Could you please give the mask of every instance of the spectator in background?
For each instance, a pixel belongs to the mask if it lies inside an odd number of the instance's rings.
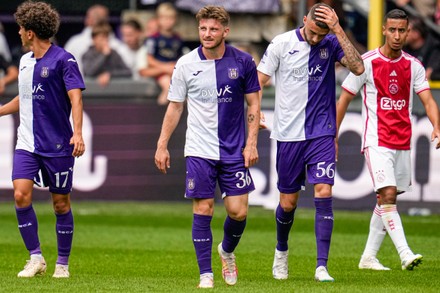
[[[92,6],[87,10],[84,22],[85,26],[82,32],[78,34],[71,37],[66,43],[64,47],[67,51],[71,52],[75,57],[78,63],[80,70],[83,71],[82,57],[88,49],[92,44],[92,28],[99,23],[105,22],[108,23],[109,19],[109,12],[108,7],[98,4]],[[115,37],[112,31],[109,36],[110,47],[118,51],[118,53],[123,54],[123,52],[119,52],[123,47],[121,41]]]
[[[389,8],[393,9],[394,7],[399,8],[405,8],[406,5],[412,6],[420,15],[420,17],[426,17],[432,20],[435,9],[436,3],[439,0],[418,0],[414,1],[408,0],[391,0],[393,1],[388,1],[386,2],[391,2],[393,3],[389,3]]]
[[[143,55],[138,55],[137,64],[137,72],[140,77],[154,77],[162,73],[162,68],[154,68],[148,66],[147,57],[148,53],[146,43],[142,47],[145,53],[144,57]],[[158,22],[157,17],[152,17],[147,20],[145,24],[144,31],[144,38],[147,39],[151,37],[158,32]]]
[[[3,26],[0,22],[0,55],[2,55],[6,60],[7,61],[11,61],[11,54],[9,46],[4,34]]]
[[[158,22],[158,32],[151,36],[147,41],[147,67],[148,73],[155,77],[161,89],[161,92],[157,100],[159,105],[165,105],[168,103],[167,94],[171,79],[171,76],[177,59],[183,55],[183,41],[174,30],[177,19],[177,11],[171,3],[163,3],[157,7],[156,11]]]
[[[144,28],[144,38],[147,39],[155,34],[159,31],[159,26],[157,17],[150,17],[146,22]]]
[[[94,26],[92,30],[92,40],[93,44],[85,53],[82,60],[84,65],[83,69],[85,77],[96,77],[99,85],[104,87],[108,85],[112,77],[131,77],[131,70],[126,65],[119,54],[115,50],[110,47],[110,42],[109,37],[112,31],[111,27],[108,23],[100,23]]]
[[[407,38],[403,50],[413,56],[417,58],[423,64],[426,69],[426,77],[430,80],[434,69],[439,70],[438,65],[440,56],[439,42],[430,34],[428,29],[423,22],[422,19],[413,17],[409,19],[409,29]]]
[[[15,66],[10,62],[6,60],[4,56],[0,54],[0,94],[1,96],[4,92],[7,85],[14,82],[18,79],[18,70],[17,66]]]
[[[142,26],[136,19],[130,19],[123,22],[120,28],[120,32],[122,40],[127,50],[125,58],[126,64],[132,71],[132,75],[135,80],[139,79],[139,70],[143,67],[139,67],[145,64],[147,56],[147,52],[145,46],[143,46],[144,37],[143,32]]]

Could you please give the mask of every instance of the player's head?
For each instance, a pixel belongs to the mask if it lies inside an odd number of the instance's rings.
[[[200,41],[203,47],[209,49],[213,49],[218,47],[223,44],[229,32],[229,26],[230,18],[229,14],[223,7],[219,6],[208,5],[200,9],[196,15],[197,20],[199,25],[199,35]]]
[[[26,1],[18,6],[17,10],[14,16],[18,25],[20,26],[20,33],[22,40],[24,46],[29,46],[34,36],[41,40],[48,40],[56,34],[58,30],[60,22],[60,18],[58,13],[50,4],[43,2]]]
[[[408,25],[409,21],[408,16],[403,10],[397,9],[393,9],[386,14],[384,18],[384,24],[382,28],[383,35],[385,36],[385,45],[389,47],[393,51],[400,51],[404,45],[409,32]]]
[[[316,9],[320,7],[320,6],[324,6],[328,7],[332,9],[329,5],[322,3],[318,3],[313,5],[308,14],[303,18],[304,26],[304,35],[307,43],[311,45],[315,45],[319,43],[330,31],[328,26],[326,23],[316,20],[317,16],[316,15]]]

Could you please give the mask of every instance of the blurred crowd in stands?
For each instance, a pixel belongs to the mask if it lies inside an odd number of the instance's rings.
[[[98,3],[89,7],[84,17],[84,28],[80,33],[70,36],[64,45],[65,49],[74,55],[86,80],[93,80],[102,87],[106,87],[115,78],[127,78],[139,81],[148,78],[155,80],[161,91],[156,103],[164,106],[167,102],[166,95],[174,65],[178,58],[193,48],[185,40],[185,36],[179,36],[175,29],[178,24],[180,10],[176,8],[176,1],[149,1],[157,5],[149,5],[155,13],[143,23],[136,18],[121,18],[116,27],[110,20],[109,8]],[[397,7],[413,11],[409,24],[410,30],[404,50],[419,59],[426,67],[428,79],[440,81],[440,0],[390,0],[386,2],[386,11]],[[367,31],[369,0],[344,1],[338,0],[326,0],[320,1],[306,0],[309,7],[318,2],[324,2],[334,7],[347,33],[361,53],[367,51]],[[19,61],[26,49],[19,45],[9,45],[0,23],[0,96],[4,91],[6,86],[17,81]],[[262,53],[260,49],[266,47],[267,43],[255,43],[247,41],[234,41],[233,44],[253,55],[257,63]],[[289,20],[290,30],[303,24],[297,22],[298,0],[290,0],[289,11],[285,13]],[[338,68],[340,81],[345,77],[343,68]],[[58,34],[66,33],[61,28]]]

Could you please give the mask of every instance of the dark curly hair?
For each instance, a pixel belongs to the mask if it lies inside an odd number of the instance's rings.
[[[32,30],[36,35],[40,39],[49,39],[54,36],[57,32],[60,24],[60,18],[59,14],[50,4],[43,2],[26,1],[18,6],[17,10],[14,16],[18,25],[22,27],[26,30]]]

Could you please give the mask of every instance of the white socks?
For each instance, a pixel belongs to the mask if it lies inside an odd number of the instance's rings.
[[[386,234],[386,230],[382,221],[381,212],[381,208],[376,204],[375,208],[372,215],[370,222],[369,233],[366,245],[362,256],[372,256],[376,257],[377,254],[380,248],[384,238]]]

